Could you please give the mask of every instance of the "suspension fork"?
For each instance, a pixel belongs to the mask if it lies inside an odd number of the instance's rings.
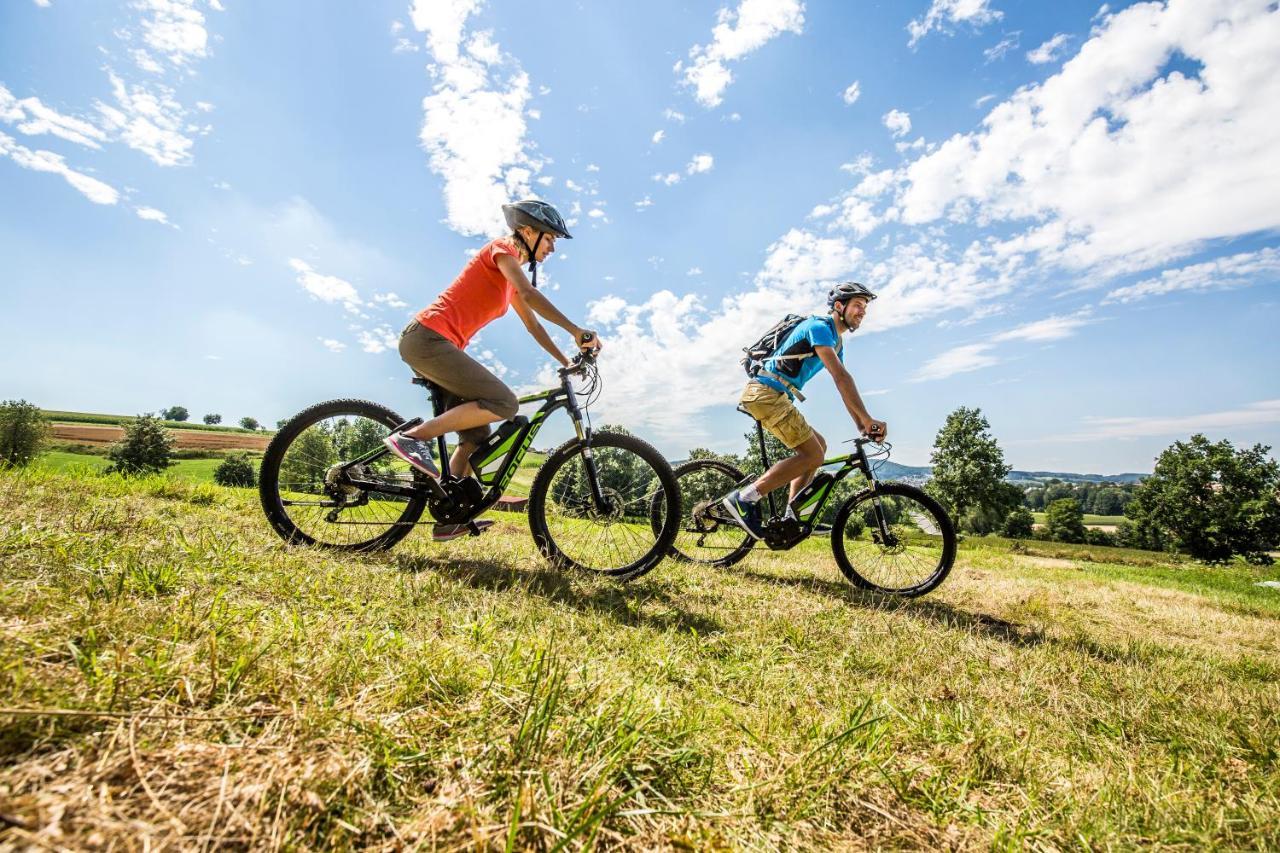
[[[882,538],[882,542],[888,543],[891,535],[877,488],[878,482],[866,456],[863,444],[857,444],[857,453],[859,464],[870,485],[872,496],[871,501],[878,529]]]
[[[600,479],[590,442],[591,436],[591,427],[583,425],[581,414],[573,387],[565,378],[563,385],[567,398],[566,406],[574,425],[576,434],[583,447],[583,457],[589,487],[596,511],[602,514],[608,513],[610,508],[600,486]]]

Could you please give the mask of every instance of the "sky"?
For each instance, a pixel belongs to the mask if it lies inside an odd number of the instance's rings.
[[[536,6],[504,0],[371,0],[353,5],[231,0],[5,0],[0,6],[0,358],[0,399],[25,398],[46,408],[130,414],[172,406],[272,424],[317,401],[347,396],[378,400],[411,417],[428,408],[394,346],[400,331],[502,227],[500,204],[533,194],[559,206],[574,232],[539,274],[545,294],[572,319],[601,333],[603,392],[592,421],[622,424],[677,459],[694,446],[741,452],[750,422],[734,408],[742,387],[741,350],[784,314],[821,312],[832,283],[855,278],[879,292],[862,327],[845,341],[845,360],[874,417],[888,421],[895,462],[925,465],[944,417],[959,406],[979,407],[1015,468],[1090,473],[1148,472],[1161,449],[1196,432],[1242,445],[1280,445],[1280,10],[1269,0],[1175,0],[1141,3],[914,0],[892,3],[798,0]],[[554,385],[551,365],[512,312],[484,329],[471,352],[521,392]],[[801,408],[834,449],[857,433],[831,381],[820,373]],[[569,435],[562,417],[535,444],[544,448]]]

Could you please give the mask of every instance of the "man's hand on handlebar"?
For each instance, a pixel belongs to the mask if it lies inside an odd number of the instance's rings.
[[[591,330],[579,329],[575,336],[575,341],[580,349],[584,351],[597,351],[602,347],[598,334]]]
[[[877,443],[883,443],[887,436],[887,424],[883,421],[872,419],[869,422],[862,426],[862,430],[865,435]]]

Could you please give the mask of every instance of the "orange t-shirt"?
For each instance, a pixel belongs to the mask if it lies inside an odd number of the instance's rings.
[[[507,312],[514,294],[514,287],[499,270],[496,261],[499,255],[510,255],[518,261],[520,257],[519,250],[507,239],[501,237],[485,245],[467,264],[451,285],[429,306],[416,315],[417,321],[422,325],[439,333],[463,350],[479,329]]]

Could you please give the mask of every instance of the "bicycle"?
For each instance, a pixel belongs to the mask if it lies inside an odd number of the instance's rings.
[[[584,352],[558,371],[561,386],[520,398],[520,404],[543,402],[531,418],[520,415],[502,424],[468,457],[475,476],[456,477],[450,473],[445,436],[437,438],[441,479],[430,478],[389,451],[381,441],[388,433],[421,424],[422,418],[406,420],[385,406],[365,400],[343,399],[317,404],[296,415],[279,430],[264,454],[258,489],[263,509],[274,530],[288,542],[362,552],[389,549],[408,534],[428,509],[434,522],[469,525],[472,536],[479,532],[473,520],[496,503],[511,483],[540,428],[552,412],[563,407],[574,423],[575,436],[548,455],[532,481],[526,510],[537,549],[554,564],[629,580],[649,572],[667,553],[676,534],[677,484],[669,463],[649,444],[631,435],[592,430],[587,412],[601,386],[593,352]],[[411,380],[429,391],[435,417],[444,412],[442,389],[420,376]],[[654,506],[669,508],[671,523],[654,527],[649,517]],[[574,377],[584,382],[581,399],[573,384]]]
[[[847,499],[837,511],[830,533],[832,550],[842,574],[857,588],[911,598],[929,593],[944,581],[954,564],[957,540],[953,523],[943,507],[923,490],[904,483],[878,481],[872,459],[888,458],[891,444],[869,455],[864,447],[873,439],[855,438],[853,453],[824,460],[823,467],[842,465],[835,473],[820,470],[791,503],[796,517],[785,517],[775,497],[779,490],[770,493],[763,542],[770,550],[783,551],[793,548],[813,533],[836,484],[856,471],[868,480],[868,487]],[[744,559],[757,542],[735,522],[720,502],[722,496],[755,480],[725,461],[698,458],[676,466],[675,473],[681,496],[681,525],[669,554],[679,560],[722,567],[729,567]],[[769,468],[763,427],[754,418],[763,468]],[[651,506],[651,523],[656,530],[667,521],[664,508],[655,503]]]

